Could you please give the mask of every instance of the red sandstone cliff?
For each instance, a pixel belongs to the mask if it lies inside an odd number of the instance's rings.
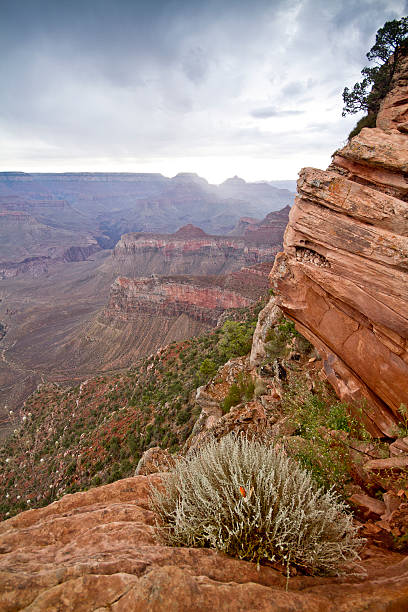
[[[402,402],[408,404],[408,142],[407,128],[408,108],[408,59],[395,79],[393,89],[383,103],[374,129],[365,129],[334,155],[333,162],[327,171],[306,168],[301,171],[298,186],[299,197],[291,211],[289,224],[285,234],[284,251],[276,257],[272,277],[277,296],[276,302],[286,314],[296,322],[299,331],[314,343],[323,357],[326,375],[342,399],[359,403],[370,431],[376,435],[392,435],[399,420],[398,410]]]

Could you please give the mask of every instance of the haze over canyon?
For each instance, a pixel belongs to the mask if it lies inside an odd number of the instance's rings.
[[[0,381],[3,420],[8,409],[16,408],[40,381],[77,379],[101,370],[129,365],[136,356],[148,353],[162,344],[188,337],[216,324],[217,318],[225,308],[243,306],[267,291],[267,276],[275,255],[280,249],[293,193],[266,183],[247,183],[237,176],[216,187],[196,175],[184,174],[168,179],[160,175],[138,174],[30,174],[14,172],[0,174],[0,319],[4,335],[1,346]],[[134,279],[153,276],[156,280],[132,285],[132,300],[125,296],[132,284],[114,280],[119,276]],[[152,318],[152,306],[160,287],[160,293],[167,291],[166,306]],[[207,314],[193,306],[197,292],[208,296],[199,300]],[[241,273],[242,283],[235,276],[213,277]],[[188,285],[190,297],[181,298]],[[269,268],[256,267],[269,261]],[[146,324],[151,331],[146,335]],[[218,291],[218,301],[213,302]]]

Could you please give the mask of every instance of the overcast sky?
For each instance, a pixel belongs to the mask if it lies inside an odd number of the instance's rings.
[[[301,166],[327,167],[332,152],[341,145],[358,117],[341,118],[343,88],[360,79],[360,70],[367,62],[365,54],[375,41],[375,32],[385,21],[407,15],[407,0],[148,0],[0,0],[0,170],[45,171],[109,171],[160,172],[170,177],[180,171],[196,172],[214,183],[236,174],[248,180],[295,179]]]

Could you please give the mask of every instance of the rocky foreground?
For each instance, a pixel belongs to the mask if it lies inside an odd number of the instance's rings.
[[[36,612],[53,610],[82,612],[187,610],[258,610],[286,612],[341,612],[362,610],[379,611],[401,611],[408,608],[408,558],[398,553],[383,550],[371,545],[363,551],[361,564],[354,575],[334,578],[294,576],[289,579],[289,592],[285,592],[286,576],[273,567],[262,567],[257,572],[256,565],[230,558],[213,550],[165,547],[159,544],[154,535],[154,516],[148,505],[149,485],[158,481],[160,475],[130,477],[86,492],[67,496],[45,508],[25,512],[0,524],[0,609],[5,612],[22,610]]]

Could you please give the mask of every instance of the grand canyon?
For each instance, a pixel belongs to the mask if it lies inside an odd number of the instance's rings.
[[[43,172],[0,171],[0,609],[6,612],[210,611],[401,612],[408,609],[408,19],[398,18],[398,1],[376,8],[386,20],[366,58],[378,64],[361,70],[363,81],[343,90],[343,116],[364,112],[340,146],[332,114],[341,76],[352,72],[351,49],[358,55],[373,23],[372,6],[320,8],[319,19],[330,28],[324,52],[336,51],[336,75],[323,71],[321,50],[311,50],[325,33],[312,7],[302,0],[293,15],[285,5],[271,13],[257,1],[237,12],[234,41],[227,37],[232,5],[198,14],[210,30],[200,39],[186,7],[137,12],[120,0],[121,12],[115,16],[106,5],[106,26],[85,4],[67,39],[78,42],[85,81],[81,83],[81,108],[67,118],[71,129],[85,112],[89,95],[98,128],[97,144],[116,141],[117,167],[142,143],[147,155],[134,164],[138,169],[172,167],[178,145],[187,169],[201,160],[204,166],[214,124],[219,142],[213,166],[239,164],[242,155],[250,175],[249,151],[261,168],[266,157],[278,164],[302,151],[307,164],[293,180],[245,180],[236,176],[215,184],[194,173],[84,171],[52,172],[46,154],[61,155],[44,127],[43,142],[36,154]],[[245,69],[252,45],[242,55],[233,43],[252,43],[273,96],[250,97],[252,72]],[[79,166],[92,162],[92,122],[81,123],[81,155],[54,125],[52,132]],[[126,17],[137,30],[139,51],[146,65],[126,81]],[[115,85],[115,130],[101,120],[104,97],[97,97],[91,74]],[[265,31],[285,53],[274,64],[262,63]],[[337,146],[325,171],[312,166],[335,132]],[[150,36],[160,52],[161,79],[155,76]],[[124,103],[134,89],[138,113],[127,115]],[[102,33],[111,44],[108,55],[96,55]],[[60,28],[40,4],[36,9],[44,22]],[[33,105],[37,112],[58,94],[57,89]],[[101,29],[88,48],[88,37],[94,18]],[[123,71],[107,60],[120,48]],[[296,80],[287,80],[296,46]],[[234,125],[226,155],[224,150],[228,124]],[[208,99],[211,78],[223,73]],[[28,129],[23,158],[33,146]],[[179,40],[186,43],[176,64]],[[346,32],[350,50],[341,51]],[[308,73],[315,59],[320,71]],[[120,37],[110,39],[120,22]],[[279,155],[270,142],[277,137]],[[41,26],[41,41],[50,36]],[[70,99],[69,85],[60,90]]]
[[[16,408],[41,381],[74,381],[97,372],[130,365],[135,357],[147,354],[167,342],[186,338],[215,325],[223,309],[247,305],[268,290],[267,274],[281,245],[290,205],[274,212],[269,211],[291,200],[290,192],[266,184],[248,184],[235,177],[218,188],[195,176],[183,175],[170,180],[152,175],[44,175],[4,174],[0,175],[0,201],[3,237],[1,254],[0,317],[5,333],[1,346],[0,379],[1,421],[7,427],[7,411]],[[159,230],[175,224],[168,217],[179,209],[180,219],[197,221],[198,212],[186,204],[194,193],[201,216],[205,215],[208,204],[224,211],[232,211],[227,228],[231,235],[210,235],[191,223],[177,229],[175,233],[134,232],[123,234],[113,248],[109,248],[116,230],[106,233],[107,216],[100,220],[97,213],[109,207],[113,214],[120,210],[122,227],[126,230],[134,228],[134,214],[140,215],[137,229],[146,226],[145,210],[151,210],[158,192],[168,204],[161,203],[162,222],[154,214]],[[196,317],[177,296],[189,284],[192,294],[205,291],[196,284],[205,284],[210,295],[214,281],[220,296],[217,303],[208,298],[208,315]],[[143,333],[151,317],[144,304],[151,300],[159,287],[176,287],[169,298],[166,312],[157,313],[148,336]],[[140,283],[133,286],[133,293],[140,293],[130,313],[119,293],[129,291],[129,285],[118,285],[118,276],[134,279],[153,275],[156,279],[153,293]],[[269,212],[262,220],[247,216],[241,220],[237,213],[248,214]],[[213,279],[212,275],[231,274],[242,269],[242,283],[236,275]],[[219,232],[226,227],[211,219]],[[234,285],[234,292],[228,292],[228,284]],[[233,207],[227,195],[235,198]],[[175,275],[183,275],[179,283]],[[269,262],[269,268],[260,265]]]

